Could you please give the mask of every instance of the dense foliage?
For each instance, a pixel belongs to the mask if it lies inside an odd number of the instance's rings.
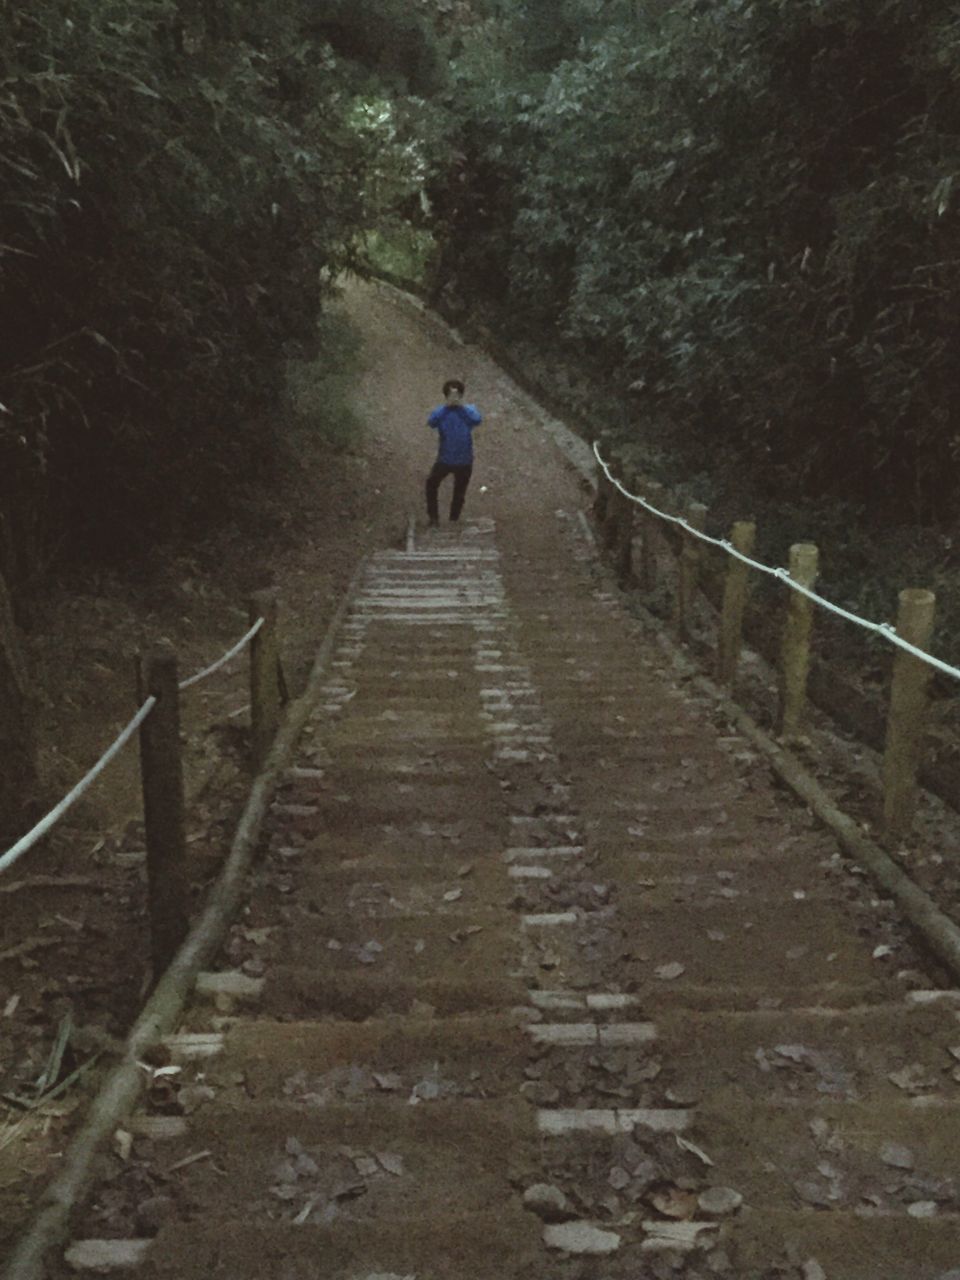
[[[264,472],[279,447],[275,433],[263,426],[281,402],[284,355],[311,350],[326,282],[354,258],[359,234],[376,227],[420,182],[411,141],[419,132],[420,95],[438,89],[446,72],[432,31],[399,0],[278,0],[270,5],[234,0],[5,0],[0,31],[0,306],[4,318],[0,357],[0,567],[18,584],[35,578],[64,544],[101,555],[144,543],[220,507],[242,477]]]
[[[433,190],[443,248],[437,285],[527,337],[557,335],[600,376],[641,392],[644,419],[659,409],[708,451],[741,449],[786,492],[836,493],[915,520],[950,516],[960,471],[958,294],[960,290],[960,231],[956,189],[960,167],[960,14],[948,0],[745,0],[502,0],[468,37],[450,103],[459,124],[460,169]],[[615,428],[624,439],[637,429],[627,419]]]

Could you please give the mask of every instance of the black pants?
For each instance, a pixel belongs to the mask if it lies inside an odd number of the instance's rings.
[[[441,483],[449,474],[454,477],[453,491],[450,510],[450,521],[457,521],[462,510],[467,489],[472,473],[472,464],[450,465],[438,461],[434,465],[426,481],[426,497],[428,517],[431,522],[438,522],[438,491]]]

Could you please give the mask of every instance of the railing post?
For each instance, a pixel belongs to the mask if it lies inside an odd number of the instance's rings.
[[[632,548],[635,525],[635,516],[636,504],[617,490],[617,506],[614,551],[614,565],[618,580],[621,585],[629,584],[633,579]],[[625,481],[626,488],[632,488],[629,481]]]
[[[931,669],[925,662],[899,649],[895,658],[889,705],[883,774],[884,786],[883,818],[885,832],[890,839],[901,839],[911,828],[916,808],[917,794],[916,779],[921,757],[926,716],[927,690]],[[904,640],[923,650],[928,649],[935,617],[935,594],[927,590],[909,589],[900,592],[896,633]]]
[[[685,640],[689,635],[693,606],[698,580],[701,557],[701,545],[699,540],[684,530],[679,561],[678,588],[676,606],[676,625],[678,637]],[[684,518],[690,527],[701,532],[705,530],[708,508],[699,502],[689,502]]]
[[[606,474],[605,469],[597,462],[596,494],[593,506],[593,513],[599,527],[603,527],[609,513],[609,504],[610,496],[614,489]]]
[[[189,913],[185,844],[184,792],[180,728],[179,695],[177,659],[172,646],[163,645],[148,659],[141,692],[158,700],[140,728],[140,754],[146,847],[153,982],[158,981],[187,934]]]
[[[618,544],[620,527],[622,522],[624,499],[616,485],[608,481],[608,493],[605,503],[605,513],[601,536],[603,546],[609,552],[613,552]]]
[[[645,591],[651,592],[656,588],[658,579],[658,552],[660,541],[659,518],[645,511],[642,525],[641,582]],[[663,485],[655,481],[644,481],[640,493],[652,506],[662,509],[663,495]]]
[[[807,685],[810,660],[810,644],[813,621],[814,603],[799,592],[788,589],[787,609],[781,645],[781,658],[779,676],[779,696],[778,733],[785,737],[794,736],[801,731],[806,713]],[[791,579],[799,585],[811,590],[815,587],[819,569],[817,546],[810,542],[791,545],[789,556],[789,571]]]
[[[249,619],[252,626],[261,616],[265,623],[251,641],[250,652],[251,751],[254,770],[259,770],[265,762],[278,728],[280,715],[279,658],[277,631],[277,598],[274,590],[256,592],[249,600]]]
[[[741,651],[743,619],[747,594],[749,567],[733,556],[728,556],[719,632],[718,657],[718,678],[721,683],[731,686],[734,681]],[[751,556],[754,548],[756,528],[753,522],[738,521],[732,526],[730,541],[733,547],[743,555]]]

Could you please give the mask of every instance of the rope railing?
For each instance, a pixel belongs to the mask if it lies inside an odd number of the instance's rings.
[[[0,873],[13,865],[45,835],[89,788],[96,779],[126,745],[152,711],[158,700],[154,697],[148,697],[136,714],[98,761],[61,801],[27,833],[0,857]]]
[[[240,654],[264,626],[264,618],[260,616],[249,630],[232,648],[216,661],[209,666],[190,677],[180,682],[179,689],[183,691],[203,681],[214,674],[227,665]]]
[[[6,871],[39,842],[86,792],[107,767],[125,747],[147,719],[157,704],[157,696],[148,696],[134,716],[98,760],[75,786],[38,822],[0,857],[0,873]],[[178,691],[184,691],[218,672],[241,653],[263,629],[266,619],[261,615],[235,645],[212,664],[178,684]]]
[[[931,672],[935,671],[958,681],[960,669],[929,653],[937,600],[932,590],[907,588],[899,592],[896,625],[874,622],[836,604],[815,591],[819,564],[818,547],[810,541],[790,546],[789,569],[767,565],[753,556],[756,528],[752,520],[733,521],[729,539],[709,536],[705,531],[708,510],[702,503],[689,502],[685,518],[663,510],[640,494],[632,493],[614,473],[595,442],[593,452],[599,467],[596,512],[608,550],[612,551],[621,584],[655,590],[663,543],[657,521],[664,521],[684,531],[676,568],[673,619],[677,640],[701,643],[691,627],[699,583],[703,544],[720,550],[728,557],[717,615],[714,662],[717,681],[731,694],[735,687],[745,622],[750,570],[771,577],[789,587],[776,653],[770,652],[772,638],[766,621],[758,633],[759,642],[776,669],[776,722],[778,734],[788,742],[804,737],[811,676],[816,679],[820,706],[832,716],[840,712],[850,728],[850,716],[827,689],[835,672],[815,663],[811,644],[815,606],[884,640],[895,650],[888,692],[882,747],[882,825],[888,841],[904,841],[911,831],[918,803],[920,776],[955,807],[960,807],[952,778],[946,792],[942,774],[930,770],[937,763],[924,758]],[[640,577],[633,574],[634,505],[649,515],[642,528]],[[874,720],[867,724],[861,716],[855,727],[879,748]],[[655,497],[662,487],[649,480],[649,497]]]
[[[811,589],[795,581],[786,568],[767,565],[741,552],[727,539],[713,537],[693,527],[681,516],[676,516],[658,509],[641,496],[630,492],[613,473],[595,443],[594,454],[606,477],[624,497],[640,506],[653,516],[679,527],[698,540],[721,550],[750,568],[781,581],[793,591],[804,596],[830,613],[882,637],[891,644],[912,655],[931,667],[954,679],[960,680],[960,670],[914,645],[899,635],[893,624],[873,622],[835,604]]]

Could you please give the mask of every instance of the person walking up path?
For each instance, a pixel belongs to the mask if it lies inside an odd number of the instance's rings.
[[[449,379],[443,386],[444,403],[433,410],[428,419],[428,425],[439,433],[439,447],[437,459],[426,480],[426,499],[429,525],[435,528],[439,525],[438,506],[439,486],[447,476],[453,475],[453,491],[450,510],[450,520],[453,524],[459,520],[472,472],[473,460],[473,431],[482,421],[482,416],[475,405],[462,403],[465,390],[463,382]]]

